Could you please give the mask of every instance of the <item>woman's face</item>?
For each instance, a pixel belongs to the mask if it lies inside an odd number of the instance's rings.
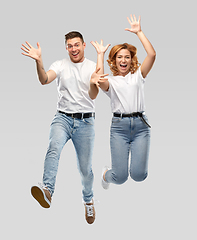
[[[121,50],[117,52],[116,57],[116,64],[119,74],[117,74],[121,76],[125,76],[130,72],[131,60],[131,55],[129,50],[125,49],[121,49]]]

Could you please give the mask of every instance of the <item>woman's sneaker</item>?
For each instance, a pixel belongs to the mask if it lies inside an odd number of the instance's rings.
[[[104,179],[104,173],[109,170],[109,167],[105,166],[103,169],[101,179],[101,184],[102,186],[106,191],[109,187],[110,183],[106,182]]]
[[[51,204],[51,195],[47,187],[39,183],[38,186],[33,186],[31,189],[31,193],[32,195],[38,202],[43,208],[50,208]]]

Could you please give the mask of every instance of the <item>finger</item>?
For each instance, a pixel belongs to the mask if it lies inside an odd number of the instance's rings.
[[[21,54],[29,57],[29,54],[27,54],[23,52]]]
[[[97,48],[97,46],[95,42],[91,41],[91,43],[95,48],[96,50]]]
[[[101,45],[103,45],[103,39],[101,39]]]
[[[130,32],[132,31],[128,28],[125,28],[125,31],[130,31]]]
[[[134,20],[132,14],[130,16],[133,23]]]
[[[139,16],[139,21],[138,19],[139,26],[141,23],[141,16]]]
[[[109,80],[107,79],[109,78],[103,78],[98,80],[99,83],[103,83]]]
[[[128,16],[127,19],[130,24],[131,26],[132,24],[132,23],[130,19],[129,18]]]
[[[29,51],[21,47],[21,48],[24,52],[29,53]]]
[[[95,42],[93,41],[89,42],[95,47]]]
[[[103,78],[109,75],[110,74],[103,74],[99,77],[103,77]]]
[[[134,18],[134,21],[137,22],[136,16],[134,15],[133,14]]]
[[[26,45],[22,44],[23,47],[29,51],[30,50]]]
[[[106,51],[108,49],[111,44],[108,44],[106,47]]]
[[[30,43],[26,41],[26,43],[31,49],[32,47]]]

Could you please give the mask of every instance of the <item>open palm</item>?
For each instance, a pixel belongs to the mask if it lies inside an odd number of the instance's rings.
[[[22,44],[23,47],[21,49],[23,50],[22,54],[26,56],[30,57],[35,60],[39,60],[41,57],[41,48],[39,43],[37,43],[37,47],[38,47],[37,49],[33,47],[32,46],[30,43],[26,42],[27,45]]]
[[[105,53],[110,45],[109,43],[107,46],[103,46],[103,40],[101,40],[101,44],[99,44],[96,40],[95,42],[91,41],[91,43],[95,48],[98,54],[99,53]]]
[[[131,19],[127,17],[127,19],[130,24],[131,28],[127,28],[124,30],[132,32],[136,34],[140,31],[141,31],[141,22],[140,24],[141,20],[141,18],[139,15],[139,20],[137,20],[135,15],[131,16],[133,15],[130,15]]]

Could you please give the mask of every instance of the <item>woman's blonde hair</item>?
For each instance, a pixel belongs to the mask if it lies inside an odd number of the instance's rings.
[[[116,64],[116,56],[119,51],[123,49],[127,49],[130,52],[131,56],[131,64],[130,71],[132,74],[135,73],[140,66],[141,65],[138,61],[137,54],[137,48],[134,46],[127,43],[123,43],[125,44],[120,44],[113,47],[110,52],[107,61],[111,71],[113,74],[113,76],[117,76],[119,73]]]

